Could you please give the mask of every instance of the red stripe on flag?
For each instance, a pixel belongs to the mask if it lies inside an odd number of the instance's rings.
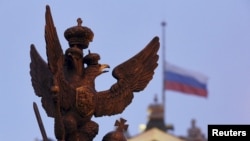
[[[207,91],[204,89],[202,89],[198,88],[183,84],[183,83],[172,82],[170,81],[165,81],[165,89],[177,91],[182,92],[188,94],[196,95],[198,96],[207,97]]]

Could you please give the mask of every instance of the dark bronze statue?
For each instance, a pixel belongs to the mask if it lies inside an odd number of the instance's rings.
[[[98,133],[98,124],[91,120],[92,116],[98,117],[105,116],[109,116],[121,113],[131,102],[133,98],[133,93],[141,91],[144,89],[153,77],[157,65],[158,57],[157,53],[159,49],[159,37],[154,37],[144,49],[134,56],[126,61],[115,67],[112,73],[113,77],[117,79],[117,82],[111,86],[109,90],[97,92],[95,88],[95,78],[100,75],[106,72],[109,65],[99,63],[100,58],[99,54],[89,52],[85,57],[82,50],[88,48],[89,44],[92,40],[94,35],[90,28],[81,25],[82,23],[81,19],[77,19],[78,25],[70,28],[65,31],[64,35],[69,44],[69,48],[63,53],[53,21],[49,6],[46,6],[46,10],[45,19],[46,19],[45,32],[47,63],[41,57],[33,44],[31,45],[30,56],[31,56],[30,71],[32,85],[37,96],[41,97],[42,105],[48,116],[54,118],[55,135],[58,140],[69,141],[92,141]]]

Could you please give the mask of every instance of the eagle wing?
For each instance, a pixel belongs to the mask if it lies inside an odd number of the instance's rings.
[[[107,115],[113,115],[121,113],[131,102],[133,98],[133,92],[138,92],[143,90],[147,85],[153,77],[154,71],[158,65],[157,61],[159,57],[157,54],[160,45],[158,37],[154,37],[143,50],[128,60],[114,68],[112,74],[117,80],[117,82],[111,86],[110,90],[102,91],[97,93],[95,98],[96,102],[96,106],[94,115],[97,117]]]
[[[53,76],[49,69],[47,64],[42,58],[37,51],[34,45],[31,45],[30,54],[31,59],[30,68],[30,72],[32,85],[37,96],[42,97],[41,102],[42,100],[42,105],[44,108],[48,116],[53,117],[54,113],[55,107],[51,93],[50,89],[52,85],[52,78]]]
[[[42,105],[46,112],[49,117],[54,117],[55,111],[55,94],[50,90],[54,85],[59,87],[58,97],[61,102],[61,107],[65,109],[69,108],[72,103],[73,98],[68,95],[75,92],[73,90],[70,86],[64,79],[63,72],[63,68],[64,58],[63,53],[57,34],[56,29],[54,25],[49,6],[46,6],[46,10],[45,19],[46,19],[45,32],[46,50],[47,58],[48,63],[45,62],[36,50],[34,45],[31,45],[30,55],[31,59],[30,68],[30,72],[32,84],[33,87],[37,96],[41,97]]]
[[[45,18],[46,22],[45,29],[45,33],[46,49],[47,57],[49,68],[52,73],[56,75],[61,71],[62,71],[63,64],[64,60],[63,51],[60,44],[59,39],[57,34],[56,29],[54,25],[50,9],[50,8],[47,4],[46,9]]]

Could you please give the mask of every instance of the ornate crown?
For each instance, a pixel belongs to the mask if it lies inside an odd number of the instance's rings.
[[[78,25],[76,26],[71,27],[67,29],[64,33],[64,35],[66,39],[69,43],[70,46],[75,44],[76,45],[80,45],[81,47],[79,48],[84,49],[88,48],[89,42],[91,42],[93,40],[94,34],[90,28],[80,25],[82,24],[82,21],[79,17],[77,20]]]
[[[86,63],[88,65],[97,65],[99,60],[100,60],[100,58],[99,54],[95,53],[90,53],[90,52],[89,50],[89,54],[84,57],[84,63]]]

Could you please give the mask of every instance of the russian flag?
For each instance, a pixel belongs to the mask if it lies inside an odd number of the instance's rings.
[[[165,90],[172,90],[181,92],[187,94],[191,94],[204,97],[207,97],[208,94],[207,89],[207,82],[208,78],[204,75],[197,72],[192,71],[184,69],[168,63],[167,62],[165,66],[164,77],[164,86]]]

